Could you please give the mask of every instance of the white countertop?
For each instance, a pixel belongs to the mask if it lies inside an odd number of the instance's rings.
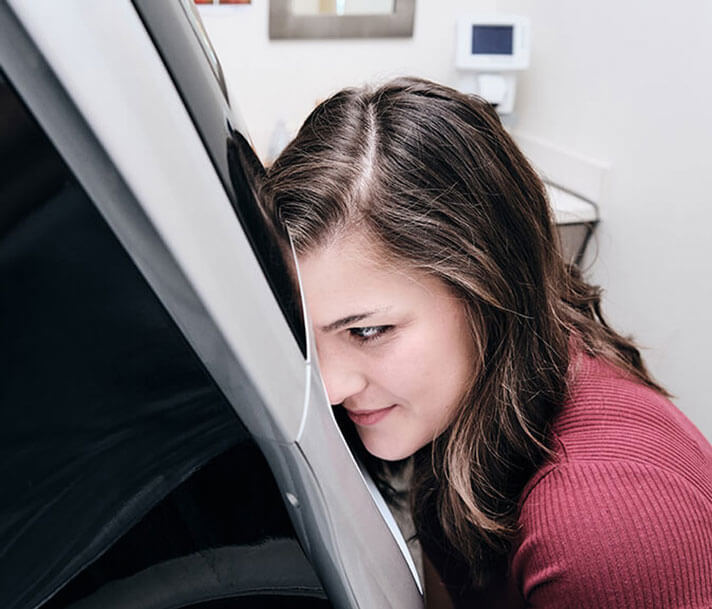
[[[598,211],[595,205],[569,192],[551,184],[545,183],[547,194],[554,212],[556,225],[560,225],[596,222],[599,218]]]

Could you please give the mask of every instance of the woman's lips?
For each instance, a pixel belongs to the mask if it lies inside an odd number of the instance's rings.
[[[364,426],[376,424],[389,414],[397,405],[395,404],[389,407],[377,410],[365,411],[358,412],[352,411],[347,411],[349,417],[355,424]]]

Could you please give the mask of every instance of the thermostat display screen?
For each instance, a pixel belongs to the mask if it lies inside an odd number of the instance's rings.
[[[471,53],[477,55],[513,55],[513,26],[509,25],[472,25],[472,42]]]

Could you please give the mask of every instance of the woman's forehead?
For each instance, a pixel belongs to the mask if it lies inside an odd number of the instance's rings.
[[[387,255],[383,247],[375,244],[373,240],[358,233],[350,233],[332,239],[327,243],[297,257],[303,282],[308,290],[320,286],[324,289],[351,288],[355,290],[394,281],[400,283],[420,280],[419,274],[408,267],[407,263],[400,263]]]
[[[315,324],[327,326],[337,319],[350,315],[357,315],[366,311],[398,311],[429,306],[432,300],[449,294],[443,283],[437,279],[391,260],[378,259],[378,248],[369,249],[369,243],[359,239],[336,240],[303,256],[298,257],[301,280],[310,314]]]

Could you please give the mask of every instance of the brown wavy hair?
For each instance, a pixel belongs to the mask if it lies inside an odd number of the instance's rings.
[[[600,311],[600,290],[584,281],[577,270],[563,261],[543,183],[504,129],[492,107],[483,100],[419,78],[399,78],[381,86],[344,89],[323,102],[308,117],[298,134],[268,170],[261,188],[261,200],[274,223],[286,229],[300,256],[351,230],[365,231],[394,262],[440,278],[464,301],[479,360],[474,377],[448,430],[416,455],[412,497],[416,530],[426,534],[425,506],[432,505],[443,536],[471,568],[472,585],[485,585],[511,549],[517,530],[517,506],[524,486],[550,453],[549,428],[566,396],[571,345],[606,360],[647,386],[666,394],[650,377],[633,342],[610,329]]]

